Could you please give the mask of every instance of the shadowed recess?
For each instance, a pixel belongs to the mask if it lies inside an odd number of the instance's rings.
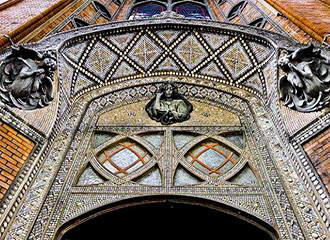
[[[125,238],[144,239],[154,239],[156,234],[160,234],[164,237],[169,239],[175,237],[187,237],[194,236],[194,240],[198,236],[209,237],[218,235],[219,239],[226,239],[228,235],[232,239],[243,239],[266,240],[272,239],[267,233],[253,225],[238,218],[213,209],[208,208],[197,205],[191,205],[174,202],[163,202],[161,203],[153,203],[125,208],[107,213],[85,222],[71,229],[65,233],[61,240],[73,240],[102,239],[110,234],[121,233]],[[223,238],[220,236],[227,236]]]

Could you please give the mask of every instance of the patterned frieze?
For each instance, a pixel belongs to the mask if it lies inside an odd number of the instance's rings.
[[[195,29],[181,26],[169,26],[167,30],[165,25],[155,27],[151,26],[143,29],[137,27],[128,32],[100,33],[72,39],[66,42],[59,51],[61,56],[60,63],[65,71],[59,73],[61,77],[72,83],[67,88],[67,97],[73,100],[92,89],[102,86],[139,77],[148,77],[161,75],[190,76],[202,78],[241,87],[261,97],[266,96],[265,78],[262,70],[274,55],[275,49],[271,43],[261,38],[248,35],[240,35],[231,31]],[[123,41],[121,45],[122,49],[117,45],[118,37]]]
[[[270,88],[266,81],[270,71],[276,71],[276,66],[268,64],[276,58],[276,48],[291,46],[291,42],[283,36],[259,29],[207,21],[180,20],[168,18],[143,21],[137,24],[132,22],[112,23],[102,26],[95,26],[53,35],[45,39],[40,43],[25,45],[25,48],[40,52],[54,50],[57,54],[57,60],[58,70],[53,89],[55,98],[49,106],[42,110],[28,111],[8,109],[18,117],[25,119],[29,125],[49,136],[54,125],[56,110],[60,109],[57,118],[63,111],[63,105],[69,107],[76,98],[89,91],[104,86],[141,77],[171,75],[180,77],[187,76],[197,77],[207,80],[226,84],[243,88],[260,97],[265,97]],[[8,49],[0,53],[0,60],[6,59],[12,50]],[[60,89],[66,94],[62,96]]]
[[[128,196],[125,194],[119,193],[115,195],[109,196],[109,194],[99,194],[82,193],[78,194],[75,194],[70,197],[67,203],[67,207],[62,219],[61,220],[61,224],[68,222],[76,217],[89,211],[94,210],[100,207],[125,200],[133,199],[138,197],[142,199],[145,196],[150,196],[150,195],[141,193],[136,195],[132,194]],[[222,194],[220,195],[211,191],[208,193],[200,195],[200,198],[211,200],[215,201],[213,202],[224,204],[244,211],[248,213],[251,212],[251,209],[256,210],[251,214],[256,215],[256,211],[259,218],[271,225],[273,224],[273,220],[271,216],[271,211],[268,212],[269,206],[267,206],[267,202],[264,198],[262,194],[258,194],[244,195],[244,193],[240,194],[230,195]],[[193,191],[184,191],[187,193],[180,193],[176,196],[191,197],[196,197]]]

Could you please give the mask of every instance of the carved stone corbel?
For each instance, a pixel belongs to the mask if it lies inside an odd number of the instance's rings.
[[[311,44],[310,45],[299,48],[293,51],[286,51],[286,54],[279,59],[278,64],[282,70],[287,74],[279,79],[279,84],[280,100],[284,101],[284,105],[292,109],[302,112],[310,112],[320,110],[330,102],[330,53],[325,49],[318,48]]]
[[[22,46],[13,45],[11,54],[4,59],[0,64],[0,100],[6,105],[24,110],[31,110],[44,107],[50,104],[53,99],[53,78],[56,67],[56,54],[52,51],[39,52]]]

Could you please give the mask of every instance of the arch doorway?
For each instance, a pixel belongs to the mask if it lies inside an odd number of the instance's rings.
[[[245,216],[240,216],[240,212],[232,212],[232,210],[221,209],[211,203],[206,202],[202,204],[198,202],[189,202],[170,198],[165,200],[142,201],[134,204],[124,204],[102,211],[102,210],[83,220],[77,220],[64,230],[62,230],[57,239],[64,240],[80,240],[101,239],[108,238],[111,234],[120,237],[139,239],[153,239],[161,236],[163,238],[175,238],[192,237],[194,240],[200,237],[207,238],[212,238],[216,237],[220,239],[243,239],[268,240],[277,239],[274,230],[260,225],[260,222],[256,223],[255,219],[247,220]]]

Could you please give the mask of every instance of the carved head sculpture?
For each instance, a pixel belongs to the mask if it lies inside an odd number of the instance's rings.
[[[286,72],[290,70],[289,67],[290,60],[288,54],[289,53],[285,51],[283,56],[281,58],[280,57],[278,62],[279,68],[280,66],[282,70]]]
[[[56,68],[56,55],[51,51],[46,51],[44,54],[25,47],[14,45],[12,48],[12,52],[0,65],[0,100],[4,103],[11,107],[14,107],[25,110],[31,110],[44,107],[50,104],[53,99],[53,75]]]
[[[316,49],[313,45],[309,45],[297,49],[297,50],[289,52],[285,51],[285,55],[279,59],[278,66],[287,74],[281,78],[279,84],[280,100],[283,100],[285,105],[293,109],[304,112],[309,112],[318,110],[329,103],[330,99],[330,60],[329,53],[327,53],[325,49]]]
[[[163,92],[164,93],[164,97],[168,99],[170,99],[174,97],[176,94],[177,96],[177,91],[176,87],[171,83],[169,82],[167,83],[160,88],[160,92]]]

